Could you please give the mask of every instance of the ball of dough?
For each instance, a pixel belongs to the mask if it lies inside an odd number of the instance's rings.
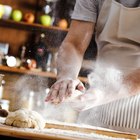
[[[44,119],[38,112],[25,109],[20,109],[14,112],[9,112],[9,113],[5,120],[5,124],[8,125],[17,127],[26,128],[32,128],[43,129],[45,126],[45,121]]]

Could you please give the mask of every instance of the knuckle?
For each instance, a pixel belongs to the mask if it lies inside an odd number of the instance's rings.
[[[71,85],[74,81],[72,79],[68,81],[71,83]]]

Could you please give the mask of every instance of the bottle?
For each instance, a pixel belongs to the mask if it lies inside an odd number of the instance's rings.
[[[45,35],[43,32],[42,35],[41,33],[38,41],[35,45],[34,48],[35,46],[35,59],[37,63],[37,68],[41,68],[43,70],[41,71],[46,71],[46,64],[48,60],[49,54],[50,53],[48,47],[45,42]]]
[[[21,49],[21,51],[20,58],[23,63],[25,60],[26,47],[24,44]]]
[[[0,88],[0,99],[4,98],[3,97],[3,94],[4,90],[5,80],[2,80]]]
[[[28,109],[32,110],[33,109],[34,101],[34,91],[30,91],[29,95],[28,104]]]

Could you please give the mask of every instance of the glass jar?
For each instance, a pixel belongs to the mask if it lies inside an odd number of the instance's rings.
[[[2,109],[9,110],[9,105],[10,101],[8,100],[2,99],[0,100],[0,104],[2,108]]]

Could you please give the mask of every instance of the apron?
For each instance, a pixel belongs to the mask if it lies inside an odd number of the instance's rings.
[[[97,21],[96,32],[96,42],[98,47],[97,64],[95,67],[96,72],[96,67],[100,67],[103,69],[109,66],[113,66],[118,69],[127,74],[133,70],[140,68],[140,7],[132,8],[128,8],[119,3],[114,0],[106,0],[103,4],[102,8]],[[99,126],[122,131],[133,132],[140,134],[140,94],[135,96],[118,100],[116,101],[87,110],[80,113],[78,121],[80,123],[84,123],[96,126]]]
[[[114,0],[105,0],[100,13],[97,21],[96,34],[96,40],[98,48],[97,64],[101,64],[101,68],[103,66],[109,67],[107,66],[113,66],[120,70],[126,74],[135,69],[140,68],[140,7],[134,8],[129,8],[125,7],[119,3]]]

